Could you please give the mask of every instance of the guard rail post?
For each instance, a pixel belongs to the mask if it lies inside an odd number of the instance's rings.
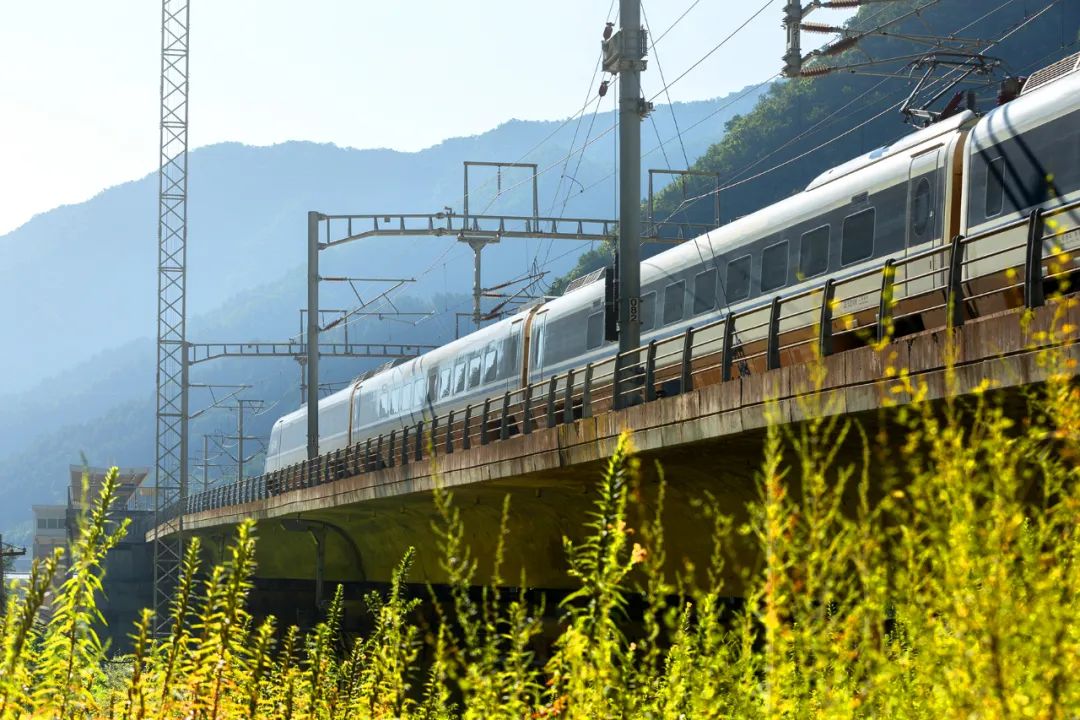
[[[506,440],[509,436],[509,430],[508,423],[510,400],[510,395],[509,391],[504,393],[500,422],[499,440]]]
[[[396,427],[390,431],[388,442],[387,462],[386,463],[387,467],[393,467],[395,462],[396,442]]]
[[[373,462],[371,450],[371,438],[369,437],[365,439],[364,462],[364,466],[365,472],[370,472],[373,468]]]
[[[438,436],[438,417],[433,412],[431,422],[431,428],[430,432],[431,436],[431,445],[433,454],[437,454],[438,442],[437,438]],[[448,422],[448,434],[450,431],[449,426],[453,424]]]
[[[523,408],[522,433],[527,435],[531,434],[532,416],[532,392],[533,386],[527,383],[523,391]]]
[[[963,235],[957,235],[952,239],[949,266],[949,280],[947,298],[947,314],[949,327],[959,327],[963,325],[965,318],[963,283],[963,264],[966,246]]]
[[[490,398],[485,398],[483,405],[481,417],[480,438],[480,444],[485,445],[489,443],[488,432],[490,412]]]
[[[409,445],[410,429],[408,425],[402,427],[402,440],[400,465],[405,467],[409,462]]]
[[[555,427],[556,423],[555,412],[555,401],[557,389],[557,376],[553,376],[549,381],[547,397],[546,414],[546,425],[549,429]]]
[[[721,370],[721,378],[723,382],[731,380],[731,373],[733,353],[735,314],[729,311],[725,318],[724,325],[724,331],[722,347]]]
[[[656,339],[649,341],[646,354],[645,377],[645,393],[646,401],[650,402],[656,399],[655,376],[656,348]]]
[[[1043,237],[1045,233],[1045,223],[1042,208],[1035,208],[1029,217],[1028,222],[1024,276],[1024,291],[1025,307],[1031,309],[1043,306],[1045,302],[1045,291],[1043,285],[1042,269],[1043,251]]]
[[[564,394],[563,423],[569,424],[573,422],[573,396],[574,372],[571,368],[566,375],[566,383]]]
[[[452,454],[454,451],[453,436],[454,410],[452,408],[448,413],[446,426],[444,448],[445,454]],[[435,426],[433,420],[433,429]]]
[[[585,374],[583,383],[582,404],[582,418],[592,417],[591,394],[591,388],[593,373],[593,367],[592,363],[587,363],[585,370]]]
[[[376,447],[375,468],[380,470],[380,466],[386,465],[383,461],[383,436],[381,432],[377,438]]]
[[[832,277],[825,281],[819,320],[819,332],[818,345],[820,357],[827,357],[833,353],[833,335],[832,331],[833,321],[833,307],[835,292],[835,284]]]
[[[876,340],[880,343],[885,341],[887,337],[891,337],[893,326],[893,309],[895,268],[893,258],[888,258],[882,270],[882,275],[879,301],[878,318],[876,329]]]
[[[469,434],[470,429],[471,411],[471,404],[467,404],[465,410],[463,425],[462,440],[461,445],[462,449],[466,450],[470,449],[471,445]]]
[[[681,364],[680,393],[687,393],[693,389],[692,365],[693,355],[693,344],[694,332],[693,327],[688,327],[684,334],[683,350]]]
[[[424,441],[424,422],[421,418],[417,423],[415,431],[414,456],[414,461],[420,461],[423,459]],[[432,435],[431,442],[431,448],[433,454],[436,442],[435,444],[435,439]]]
[[[780,354],[779,341],[780,335],[779,331],[780,321],[781,300],[779,296],[773,298],[770,308],[767,342],[767,370],[774,370],[780,368]]]

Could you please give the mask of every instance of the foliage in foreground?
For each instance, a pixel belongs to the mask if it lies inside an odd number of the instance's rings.
[[[500,591],[506,511],[490,584],[480,596],[468,590],[481,583],[463,522],[449,495],[438,491],[439,536],[451,590],[443,601],[408,598],[404,584],[414,552],[405,552],[388,593],[366,597],[372,630],[364,637],[346,637],[340,627],[344,598],[339,588],[323,622],[308,633],[251,617],[244,607],[255,563],[252,524],[241,525],[224,564],[201,570],[197,542],[188,549],[164,640],[151,640],[154,619],[146,611],[134,631],[134,655],[121,664],[106,660],[94,629],[102,559],[125,529],[107,522],[115,471],[84,519],[63,587],[47,601],[60,557],[35,563],[24,597],[10,599],[0,629],[0,716],[156,718],[434,718],[1077,717],[1080,712],[1080,564],[1080,396],[1061,354],[1044,357],[1052,377],[1018,423],[985,395],[970,403],[932,406],[905,373],[893,373],[899,393],[912,398],[876,436],[835,416],[819,396],[811,421],[796,429],[770,428],[759,477],[760,497],[740,524],[707,497],[700,508],[714,528],[710,566],[668,575],[661,514],[665,483],[652,493],[642,486],[628,438],[623,437],[604,474],[584,542],[565,542],[569,568],[581,587],[561,603],[559,634],[545,663],[536,657],[545,610],[523,595]],[[757,547],[754,565],[736,568],[745,583],[743,604],[726,603],[731,548],[738,542]],[[640,596],[641,616],[628,623],[628,600]]]

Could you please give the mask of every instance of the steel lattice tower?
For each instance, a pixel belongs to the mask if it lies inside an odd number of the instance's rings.
[[[187,157],[189,0],[162,0],[161,113],[160,138],[158,264],[156,462],[154,566],[154,592],[155,626],[159,634],[167,627],[170,598],[178,578],[184,549],[182,514],[172,509],[186,497],[187,465],[187,366],[186,323]]]

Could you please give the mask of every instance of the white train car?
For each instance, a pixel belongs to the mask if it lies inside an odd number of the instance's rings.
[[[744,317],[737,341],[745,348],[764,341],[768,311],[774,297],[795,294],[823,284],[825,278],[842,279],[939,244],[955,233],[959,220],[947,201],[955,191],[964,135],[975,123],[976,117],[968,111],[822,174],[800,193],[648,259],[641,264],[642,343],[676,336],[690,327],[711,325],[729,313],[760,312]],[[614,347],[603,339],[603,284],[596,282],[540,306],[532,323],[533,344],[528,371],[531,383],[611,356]],[[863,286],[855,282],[843,287],[837,298],[841,312],[877,307],[873,292],[881,282],[873,277]],[[805,297],[804,308],[788,309],[781,333],[817,320],[808,312],[820,306],[820,298]],[[911,297],[934,289],[930,278],[908,284],[903,275],[897,277],[898,297]],[[719,347],[719,338],[698,338],[699,345]]]
[[[800,193],[644,261],[641,274],[642,343],[674,337],[690,327],[718,326],[717,321],[732,312],[742,315],[735,339],[744,353],[764,345],[769,309],[775,297],[800,297],[787,305],[780,329],[783,344],[812,327],[821,299],[805,291],[837,280],[837,313],[875,315],[880,274],[870,275],[891,259],[917,258],[900,266],[894,281],[898,311],[916,331],[924,318],[938,324],[943,318],[948,252],[927,253],[959,235],[984,237],[967,248],[966,282],[976,289],[1002,286],[1005,269],[1024,264],[1022,219],[1037,207],[1047,212],[1047,243],[1066,248],[1080,247],[1080,213],[1061,208],[1080,199],[1080,55],[1076,55],[1032,76],[1020,97],[980,117],[966,111],[822,173]],[[355,381],[351,386],[319,402],[319,449],[322,454],[408,427],[562,373],[613,357],[615,345],[605,339],[604,284],[596,281],[408,361]],[[271,434],[265,470],[276,471],[306,458],[306,408],[279,419]],[[697,337],[698,354],[720,351],[719,338]],[[599,376],[596,384],[610,383],[610,377]],[[787,362],[803,359],[793,351]]]
[[[1031,75],[1018,98],[985,114],[971,132],[964,158],[965,191],[961,205],[961,233],[968,237],[988,235],[969,246],[966,278],[979,293],[1016,281],[999,276],[1002,271],[1023,265],[1028,228],[1021,222],[1039,207],[1045,212],[1045,254],[1051,253],[1053,247],[1070,251],[1080,247],[1080,210],[1064,211],[1063,206],[1080,200],[1080,53]],[[1002,309],[1002,300],[986,299],[980,308],[983,312]]]
[[[423,355],[389,367],[369,377],[361,376],[349,386],[321,400],[319,404],[319,453],[332,452],[367,438],[415,427],[418,422],[520,387],[522,383],[522,347],[525,335],[524,328],[530,313],[525,312],[482,329]],[[272,428],[267,453],[266,472],[282,469],[307,458],[307,408],[301,408],[277,420]]]

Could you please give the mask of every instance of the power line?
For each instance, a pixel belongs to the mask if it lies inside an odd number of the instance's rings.
[[[745,90],[736,97],[720,106],[689,126],[684,131],[684,135],[689,133],[728,108],[769,84],[781,76],[777,72],[765,80]],[[644,159],[674,141],[677,137],[673,136],[643,154],[640,158]],[[615,174],[612,172],[586,187],[579,194],[586,192],[605,182]]]
[[[690,164],[674,108],[671,99],[669,91],[669,85],[667,85],[660,63],[655,39],[650,44],[654,61],[658,71],[661,81],[664,85],[664,92],[676,132],[686,168],[690,168]],[[642,16],[647,30],[649,29],[649,24],[645,8],[644,1],[641,5]],[[656,129],[655,120],[653,120],[654,131]],[[660,141],[659,134],[657,131],[658,141]],[[666,34],[671,28],[664,32]],[[686,12],[680,18],[685,16]],[[652,119],[652,114],[649,118]]]
[[[788,147],[796,143],[814,132],[833,119],[839,114],[882,86],[888,80],[883,78],[880,82],[838,108],[806,130],[768,153],[733,175],[732,180],[737,178]],[[844,115],[845,119],[851,115]]]
[[[709,57],[721,48],[751,22],[759,16],[771,5],[777,0],[767,0],[763,5],[736,29],[730,33],[719,43],[671,82],[665,84],[663,88],[649,99],[650,102],[666,92],[673,85],[678,82],[697,67]],[[563,163],[564,157],[557,162],[544,168],[526,180],[516,183],[496,194],[492,202],[500,196],[516,188],[549,171],[553,168]],[[582,151],[617,128],[617,122],[604,131],[591,142],[587,143],[582,147]],[[556,131],[570,122],[574,118],[570,118],[561,126]],[[589,103],[598,101],[600,97]],[[580,111],[584,112],[585,108]],[[525,156],[529,155],[528,151]],[[554,134],[553,132],[548,138]]]
[[[685,200],[668,216],[669,218],[688,203],[703,199],[720,192],[737,187],[757,179],[799,160],[827,146],[878,119],[888,112],[901,106],[904,100],[892,105],[876,115],[833,138],[824,142],[809,150],[750,177],[734,182]],[[1052,0],[1044,8],[1003,33],[1000,37],[994,40],[978,54],[983,54],[1010,37],[1021,29],[1056,5],[1061,0]],[[966,30],[1017,0],[1007,0],[1003,4],[957,31],[958,33]],[[959,68],[955,68],[929,85],[941,84],[947,81],[950,75],[959,72]]]
[[[652,41],[653,46],[658,43],[675,27],[699,4],[701,0],[695,0],[691,4],[671,25]]]
[[[572,155],[568,154],[564,167],[554,194],[552,203],[549,209],[549,216],[553,213],[555,204],[558,202],[558,197],[561,191],[563,181],[566,177],[566,172]],[[593,88],[601,66],[603,58],[602,52],[598,57],[586,94],[586,104],[592,96]],[[584,114],[578,116],[570,146],[571,151],[577,140]],[[606,18],[609,20],[614,8],[615,0],[611,0]],[[598,102],[593,110],[592,121],[590,121],[590,130],[600,104]]]
[[[754,20],[758,17],[770,6],[776,2],[776,0],[766,0],[766,2],[746,20],[711,49],[673,80],[669,83],[665,84],[663,88],[649,99],[650,102],[666,92],[674,85],[699,66],[707,59],[721,48]]]

